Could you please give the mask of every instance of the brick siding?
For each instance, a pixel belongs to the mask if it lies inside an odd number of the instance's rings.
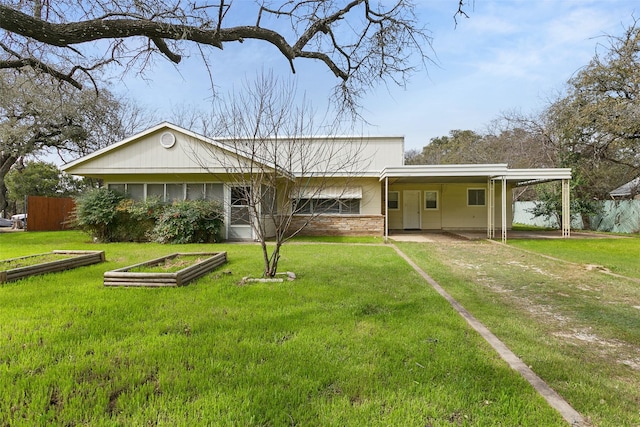
[[[384,215],[321,215],[316,217],[301,231],[300,235],[311,236],[354,236],[356,235],[379,236],[384,236]],[[291,228],[295,229],[302,225],[309,217],[301,216],[294,216],[292,220]]]

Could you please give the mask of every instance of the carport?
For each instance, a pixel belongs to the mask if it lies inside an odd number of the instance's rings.
[[[389,200],[390,185],[431,185],[436,183],[442,185],[459,185],[480,186],[486,190],[486,230],[487,238],[496,238],[496,212],[500,213],[501,222],[500,226],[502,242],[507,242],[507,218],[512,209],[507,200],[507,191],[515,187],[533,185],[553,181],[562,181],[562,237],[566,238],[570,236],[570,206],[569,185],[571,178],[571,168],[509,169],[507,164],[467,164],[465,165],[412,165],[385,168],[380,175],[380,181],[384,182],[385,200]],[[389,235],[389,205],[387,201],[385,211],[385,241]],[[496,188],[500,189],[501,196],[498,202],[496,199]],[[463,229],[464,224],[458,226]]]

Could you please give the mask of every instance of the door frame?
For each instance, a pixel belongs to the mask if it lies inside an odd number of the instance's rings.
[[[403,190],[403,202],[402,206],[403,224],[403,229],[421,229],[421,194],[422,190]]]

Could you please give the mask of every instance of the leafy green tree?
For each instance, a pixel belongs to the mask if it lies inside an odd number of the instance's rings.
[[[408,152],[406,158],[406,164],[472,164],[495,163],[506,163],[513,168],[528,168],[550,166],[543,154],[543,144],[536,134],[521,127],[514,127],[505,121],[501,123],[497,121],[492,124],[490,129],[483,133],[467,130],[453,130],[446,136],[432,138],[429,144],[423,148],[421,152]]]
[[[483,136],[471,130],[451,130],[448,136],[436,137],[431,139],[428,145],[424,146],[421,153],[410,158],[408,164],[450,164],[473,163],[481,163],[477,157],[474,158],[472,153],[478,151],[476,146],[481,144]]]
[[[6,176],[5,181],[9,205],[13,207],[12,212],[24,211],[24,199],[29,196],[65,197],[77,195],[81,191],[89,185],[85,179],[76,179],[67,175],[62,173],[56,164],[38,161],[24,162],[26,163],[19,162]]]
[[[9,200],[20,200],[29,195],[40,196],[48,196],[53,197],[62,195],[65,191],[65,185],[62,179],[61,172],[55,164],[42,162],[29,162],[18,168],[14,168],[6,175],[6,184],[8,191]]]
[[[557,137],[558,158],[566,165],[578,170],[583,180],[580,190],[582,199],[605,199],[609,191],[640,174],[640,30],[636,22],[620,36],[607,36],[608,45],[600,44],[601,51],[597,51],[593,59],[568,82],[567,93],[551,105],[547,113]]]
[[[0,70],[0,211],[6,210],[7,202],[5,178],[13,166],[26,160],[46,155],[56,155],[63,161],[93,152],[123,138],[134,130],[148,124],[139,113],[141,109],[113,96],[108,90],[102,90],[97,93],[92,90],[79,91],[67,85],[61,85],[47,74],[24,71],[20,73],[10,70]]]

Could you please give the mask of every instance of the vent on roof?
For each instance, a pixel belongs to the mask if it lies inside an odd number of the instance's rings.
[[[160,142],[163,147],[168,149],[169,148],[173,147],[176,141],[175,135],[173,133],[169,132],[164,132],[160,137]]]

